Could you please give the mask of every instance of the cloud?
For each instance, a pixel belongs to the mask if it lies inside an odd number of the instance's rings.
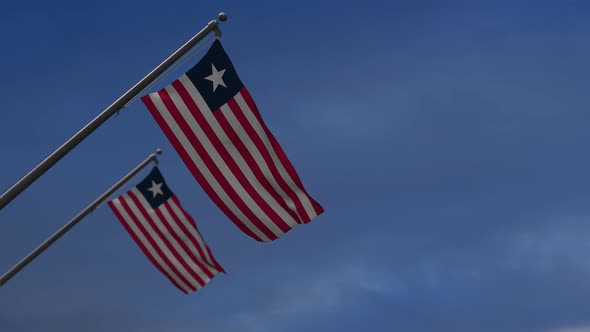
[[[284,286],[279,290],[278,300],[270,311],[271,315],[278,315],[282,316],[314,313],[318,314],[327,311],[337,310],[359,295],[374,295],[389,296],[403,289],[403,285],[396,281],[390,273],[373,268],[355,264],[326,271],[317,276],[304,276],[299,280],[309,277],[313,279],[302,282],[296,287]]]
[[[281,283],[271,286],[268,292],[272,297],[267,306],[254,311],[249,310],[240,312],[234,315],[231,324],[247,331],[258,331],[277,330],[281,326],[304,317],[311,319],[328,314],[333,314],[343,310],[345,311],[360,298],[373,297],[390,297],[404,290],[404,285],[385,269],[368,266],[358,262],[350,262],[341,266],[327,267],[320,271],[308,271],[292,274],[290,278]]]
[[[551,331],[552,332],[590,332],[590,326],[586,327],[568,328],[562,328]]]
[[[532,267],[542,270],[550,269],[561,264],[568,263],[574,265],[582,271],[590,272],[590,259],[587,254],[590,250],[590,244],[587,240],[590,234],[589,215],[573,215],[571,216],[553,217],[547,221],[539,223],[533,228],[526,229],[511,236],[509,240],[510,245],[503,250],[506,255],[506,266],[514,268],[524,266]]]

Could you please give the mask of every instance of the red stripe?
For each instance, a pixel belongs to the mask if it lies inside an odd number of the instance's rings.
[[[129,191],[128,194],[137,207],[144,218],[150,225],[162,241],[164,246],[171,252],[174,257],[182,266],[202,287],[205,283],[191,267],[174,246],[165,236],[160,230],[157,226],[157,222],[152,217],[144,208],[141,204],[138,197],[131,191]],[[184,277],[184,273],[180,275]],[[189,285],[193,284],[189,282]]]
[[[305,216],[305,210],[303,206],[293,190],[288,185],[280,175],[270,155],[262,141],[244,115],[243,111],[239,106],[233,97],[228,103],[229,108],[251,140],[262,156],[269,169],[274,180],[294,203],[296,211],[292,211],[288,206],[286,200],[281,197],[273,188],[267,190],[275,194],[275,197],[290,214],[301,224],[301,215]],[[268,178],[264,175],[252,156],[234,131],[230,124],[226,122],[225,126],[232,132],[230,139],[237,141],[233,144],[240,144],[240,148],[244,150],[243,156],[247,160],[248,164],[255,172],[265,186],[271,186]],[[223,115],[223,121],[227,121],[225,115]]]
[[[273,240],[277,237],[250,209],[244,202],[240,196],[233,188],[206,151],[200,142],[180,114],[178,110],[170,98],[166,90],[162,89],[158,93],[170,114],[184,133],[187,138],[198,154],[202,159],[205,165],[210,171],[220,184],[223,189],[242,212],[253,224],[269,238]]]
[[[191,173],[216,205],[235,223],[240,230],[256,240],[261,242],[264,241],[260,238],[245,225],[240,220],[223,201],[207,181],[206,179],[196,166],[190,157],[172,131],[168,126],[151,99],[150,95],[140,98],[144,103],[156,121],[171,143]]]
[[[182,232],[185,233],[183,237],[190,241],[193,240],[193,236],[183,227],[182,223],[175,214],[170,207],[169,202],[163,202],[164,206],[168,209],[173,220],[165,219],[160,209],[159,208],[155,210],[159,217],[163,220],[165,220],[165,226],[169,233],[173,235],[177,242],[179,242],[182,247],[190,256],[193,261],[210,279],[215,275],[211,273],[208,267],[203,265],[206,260],[200,248],[196,247],[197,251],[196,254],[193,250],[189,249],[184,240],[182,240],[180,235],[168,224],[174,222],[178,227],[182,228]],[[206,283],[203,279],[203,285]]]
[[[301,201],[293,189],[288,185],[286,181],[280,173],[269,151],[261,138],[250,122],[246,117],[243,110],[238,106],[236,110],[232,109],[232,111],[254,143],[258,148],[275,179],[296,205],[296,208],[300,217],[298,218],[302,221],[306,220],[310,218],[307,213]],[[263,124],[258,124],[263,128]]]
[[[324,212],[323,208],[310,196],[306,192],[302,183],[295,169],[290,162],[287,157],[282,148],[274,136],[267,127],[264,122],[258,110],[256,105],[249,92],[244,86],[240,92],[251,110],[258,120],[260,124],[264,130],[270,141],[272,146],[280,160],[283,165],[291,177],[299,187],[308,197],[317,215],[318,215]],[[309,218],[303,221],[307,222],[306,223],[312,220]]]
[[[175,222],[185,235],[187,239],[189,239],[193,245],[197,250],[199,255],[203,260],[207,261],[203,252],[200,245],[192,234],[189,229],[188,230],[182,221],[181,221],[179,217],[172,208],[171,204],[166,200],[165,205],[171,213],[170,213]],[[180,210],[184,217],[188,214],[183,210],[178,199],[174,195],[170,197],[176,204],[176,205]],[[196,224],[192,220],[192,225],[196,230]],[[187,219],[190,223],[192,219]],[[201,236],[201,240],[204,242]]]
[[[161,258],[177,276],[180,279],[193,291],[197,290],[195,289],[191,283],[186,280],[182,274],[177,269],[162,251],[155,241],[149,234],[138,219],[140,217],[133,213],[125,199],[120,198],[122,205],[132,219],[135,224],[140,230],[144,236],[148,241]]]
[[[291,227],[287,224],[285,220],[281,217],[273,210],[272,206],[263,199],[260,194],[252,185],[220,140],[219,133],[215,132],[181,82],[177,81],[171,84],[175,89],[191,113],[193,117],[197,122],[231,171],[248,194],[252,198],[268,217],[275,224],[284,232],[288,231]],[[220,123],[227,135],[227,126],[223,128],[224,124]],[[223,114],[220,110],[213,114]],[[193,134],[192,129],[190,134]]]
[[[177,197],[172,195],[172,199],[183,214],[185,218],[189,221],[194,228],[196,232],[201,239],[202,243],[204,244],[207,251],[212,261],[207,260],[205,255],[201,251],[200,245],[196,241],[192,236],[190,238],[194,245],[198,249],[205,261],[206,261],[216,268],[220,272],[225,272],[224,270],[216,260],[212,254],[210,248],[206,243],[197,226],[196,223],[190,214],[187,213],[182,207]],[[186,230],[181,222],[180,225],[186,233]],[[169,205],[171,204],[167,203],[169,207]]]
[[[160,272],[166,276],[175,286],[185,294],[190,294],[186,290],[179,285],[174,279],[157,261],[150,253],[139,238],[127,223],[125,220],[111,201],[108,204],[123,226],[136,243],[140,248],[144,254]],[[116,198],[121,202],[122,206],[127,212],[130,216],[134,214],[129,214],[129,210],[123,206],[123,197]]]
[[[220,272],[226,273],[226,272],[220,265],[212,254],[212,253],[209,247],[207,246],[206,248],[208,252],[209,255],[213,261],[215,268]]]
[[[296,221],[300,218],[296,212],[292,210],[287,204],[287,202],[276,190],[272,185],[259,166],[256,162],[253,155],[248,150],[244,143],[237,134],[234,129],[228,121],[226,115],[222,110],[214,113],[229,138],[246,162],[248,166],[253,172],[255,176],[262,185],[273,197],[280,206]],[[228,106],[233,113],[241,111],[239,107],[234,99],[229,99]]]
[[[211,279],[213,278],[214,274],[210,272],[209,268],[204,261],[202,255],[198,252],[196,252],[188,247],[187,243],[182,239],[181,234],[175,232],[170,223],[174,222],[178,225],[180,222],[172,211],[170,213],[173,220],[165,219],[160,209],[156,209],[156,214],[164,221],[164,225],[169,233],[171,234],[189,256],[193,263]],[[183,237],[187,239],[191,239],[192,235],[183,231],[184,235]],[[203,286],[208,282],[199,277],[200,281],[202,281],[201,285]],[[196,251],[199,251],[198,247]],[[196,269],[190,269],[194,271]],[[164,204],[167,205],[166,201]],[[168,209],[170,209],[168,205]]]
[[[194,236],[190,235],[190,240],[197,249],[200,255],[207,264],[215,268],[219,271],[223,271],[223,268],[217,263],[204,239],[199,230],[194,220],[191,215],[184,210],[176,196],[171,196],[172,199],[175,203],[178,208],[187,221],[191,224],[203,244],[209,255],[210,261],[207,257],[200,245],[196,240]],[[174,214],[174,215],[178,220],[179,225],[185,233],[190,234],[188,230],[180,220],[178,215]],[[168,201],[166,206],[170,207],[171,205]]]

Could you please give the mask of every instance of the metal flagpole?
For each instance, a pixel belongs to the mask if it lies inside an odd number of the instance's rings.
[[[73,227],[87,215],[94,210],[110,196],[114,193],[128,181],[152,161],[157,164],[157,155],[161,154],[161,150],[157,148],[156,153],[151,154],[145,160],[109,189],[77,215],[35,249],[13,267],[0,278],[0,286],[4,285],[9,280],[22,269],[57,240]]]
[[[88,136],[114,114],[121,110],[123,107],[175,62],[212,31],[220,37],[219,22],[216,20],[212,20],[206,26],[141,80],[72,137],[61,146],[42,162],[15,184],[0,197],[0,211],[55,164]],[[223,12],[218,15],[219,21],[227,21],[227,15]]]

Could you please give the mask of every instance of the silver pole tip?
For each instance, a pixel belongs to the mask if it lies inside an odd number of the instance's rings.
[[[158,148],[157,150],[156,148],[156,154],[161,155],[162,154],[162,150]]]
[[[223,22],[227,20],[228,18],[227,14],[225,12],[221,12],[220,14],[219,12],[218,19],[222,22]]]

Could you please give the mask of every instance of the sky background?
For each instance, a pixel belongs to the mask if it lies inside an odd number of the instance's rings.
[[[586,1],[272,1],[59,1],[7,2],[0,12],[0,96],[2,100],[0,127],[0,191],[5,191],[224,9],[231,17],[222,26],[222,41],[240,76],[257,103],[266,122],[297,169],[309,193],[325,207],[326,213],[272,243],[257,243],[238,230],[205,195],[140,101],[113,117],[9,205],[0,211],[0,269],[3,273],[157,148],[162,148],[161,171],[187,211],[192,214],[218,261],[228,271],[194,294],[186,297],[149,263],[107,206],[100,207],[0,290],[0,331],[251,332],[339,331],[462,332],[590,332],[590,112],[590,38],[590,4]],[[162,83],[166,84],[199,59],[199,55]],[[139,175],[125,189],[140,181]]]

